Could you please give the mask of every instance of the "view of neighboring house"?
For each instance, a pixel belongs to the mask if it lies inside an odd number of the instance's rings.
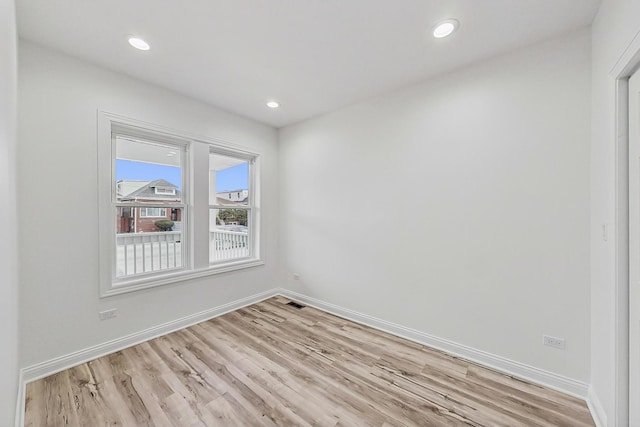
[[[211,229],[246,232],[247,220],[247,215],[245,209],[234,209],[233,206],[239,206],[246,205],[248,201],[249,193],[248,189],[233,190],[220,192],[216,192],[216,205],[229,206],[229,208],[221,209],[216,213],[215,224],[211,223]]]
[[[179,230],[181,221],[181,210],[154,206],[148,207],[122,207],[118,209],[117,228],[117,233],[128,233],[155,232],[162,231],[155,225],[156,221],[163,219],[171,220],[175,222],[173,230]],[[163,179],[153,181],[119,180],[116,184],[116,193],[118,201],[123,202],[153,203],[158,202],[177,202],[181,200],[181,193],[177,186]],[[216,205],[227,205],[231,208],[240,205],[247,201],[249,194],[247,189],[234,190],[216,193]],[[246,225],[246,219],[227,220],[218,218],[218,224],[211,228],[219,228],[226,225],[231,226]]]
[[[232,202],[235,204],[246,202],[248,199],[249,194],[247,189],[241,189],[237,190],[233,190],[221,192],[216,193],[216,198],[221,200],[218,200],[219,204],[230,204],[226,202]]]
[[[174,230],[181,225],[181,209],[152,206],[149,207],[121,207],[118,211],[117,233],[155,232],[160,231],[154,222],[164,219],[175,221]],[[151,181],[120,180],[116,184],[116,192],[118,201],[125,202],[139,202],[143,203],[164,202],[177,202],[181,200],[181,193],[175,185],[163,179]]]

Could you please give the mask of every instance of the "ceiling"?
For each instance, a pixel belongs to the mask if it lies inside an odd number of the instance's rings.
[[[20,0],[16,2],[20,37],[161,86],[276,127],[292,124],[474,62],[589,25],[598,8],[598,0],[189,0]],[[436,21],[452,17],[460,21],[460,29],[447,39],[435,39],[429,33]],[[126,39],[133,34],[151,43],[151,50],[144,52],[130,48]],[[275,110],[267,108],[265,102],[278,99],[282,106]]]
[[[168,166],[181,167],[184,154],[177,148],[149,142],[135,138],[126,136],[116,136],[116,158],[131,161],[149,163]],[[209,153],[209,169],[219,171],[247,162],[247,160],[235,158],[216,153]]]

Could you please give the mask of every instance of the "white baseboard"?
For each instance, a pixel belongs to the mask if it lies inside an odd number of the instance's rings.
[[[21,369],[19,372],[18,382],[17,399],[16,404],[15,427],[23,427],[24,423],[25,405],[26,405],[25,398],[25,382],[23,379],[23,374]]]
[[[496,355],[447,340],[348,309],[282,288],[277,288],[244,298],[154,327],[28,367],[20,369],[16,423],[16,427],[22,427],[24,422],[25,398],[25,388],[27,383],[114,352],[193,325],[278,295],[289,298],[338,316],[445,352],[488,367],[509,375],[565,393],[586,400],[597,427],[607,427],[605,414],[597,396],[585,383]]]
[[[200,312],[141,331],[66,355],[28,367],[21,369],[21,384],[25,384],[100,357],[175,331],[182,329],[272,297],[278,294],[276,288],[268,291],[260,293]]]
[[[592,387],[589,387],[586,402],[596,426],[597,427],[607,427],[608,425],[606,413],[598,396]]]
[[[586,383],[486,352],[412,329],[332,304],[285,289],[281,288],[277,292],[283,296],[306,304],[349,320],[425,345],[482,365],[512,376],[568,394],[586,401],[589,387]]]

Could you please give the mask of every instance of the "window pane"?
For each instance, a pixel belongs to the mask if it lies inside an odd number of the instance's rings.
[[[215,262],[250,257],[249,231],[250,223],[249,221],[250,213],[249,209],[238,208],[226,208],[222,209],[210,209],[210,262]]]
[[[117,201],[152,202],[156,203],[169,202],[182,202],[182,163],[184,156],[183,150],[176,146],[165,145],[137,140],[122,136],[116,136],[115,188]]]
[[[146,207],[142,208],[139,208],[140,216],[140,217],[161,218],[166,218],[167,214],[167,212],[166,208],[150,207]]]
[[[220,205],[241,206],[249,204],[249,162],[245,159],[241,159],[215,153],[210,153],[209,164],[209,183],[210,187],[209,194],[209,205]]]
[[[179,208],[138,207],[117,207],[116,212],[116,277],[121,278],[134,275],[184,267],[183,266],[182,243],[183,242],[182,223],[183,209]],[[144,212],[151,212],[164,213],[163,217],[140,215]]]

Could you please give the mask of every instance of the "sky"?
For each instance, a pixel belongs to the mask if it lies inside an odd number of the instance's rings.
[[[217,172],[216,177],[216,192],[220,192],[234,190],[248,189],[248,161],[237,165]]]
[[[163,179],[177,186],[178,190],[182,190],[181,169],[178,167],[123,160],[116,160],[116,181],[121,180],[131,180],[152,181],[158,179]],[[216,192],[220,192],[232,190],[248,189],[248,163],[243,163],[217,172],[216,181]]]

